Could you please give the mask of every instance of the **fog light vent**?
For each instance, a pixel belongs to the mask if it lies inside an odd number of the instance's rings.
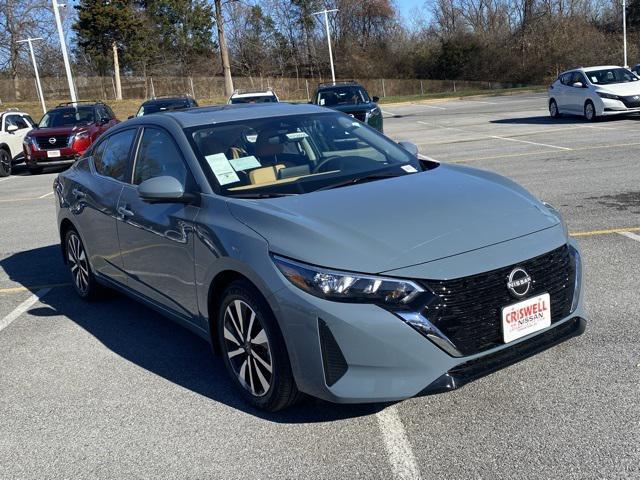
[[[327,324],[322,319],[318,319],[318,324],[320,343],[326,383],[329,387],[334,384],[346,373],[348,366],[339,346]]]

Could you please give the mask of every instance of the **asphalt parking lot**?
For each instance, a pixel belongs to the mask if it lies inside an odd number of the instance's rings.
[[[424,104],[384,105],[385,131],[391,138],[416,142],[422,155],[439,161],[460,163],[505,174],[559,209],[582,247],[585,265],[584,291],[589,323],[584,335],[451,393],[411,399],[392,405],[342,406],[311,400],[282,413],[265,414],[246,407],[235,393],[220,360],[211,357],[206,343],[143,306],[117,295],[98,303],[82,303],[72,290],[59,253],[52,191],[53,171],[34,177],[18,168],[15,175],[0,181],[0,478],[491,478],[640,478],[640,316],[638,305],[640,274],[640,117],[610,119],[592,124],[577,118],[549,119],[543,95],[525,94],[509,97],[481,97]]]

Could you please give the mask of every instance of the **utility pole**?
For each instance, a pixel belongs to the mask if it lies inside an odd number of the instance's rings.
[[[221,0],[215,0],[215,12],[218,37],[225,82],[225,94],[228,98],[233,94],[234,90],[227,45],[226,44],[223,21]]]
[[[37,90],[43,111],[43,114],[47,112],[42,88],[38,69],[33,47],[33,41],[42,40],[44,39],[40,37],[35,38],[29,37],[28,39],[22,40],[17,41],[17,43],[22,43],[27,42],[29,46],[31,59],[33,64],[35,74]]]
[[[58,4],[56,0],[52,0],[53,9],[58,32],[60,41],[68,84],[70,92],[70,97],[72,102],[77,102],[76,92],[74,87],[70,65],[67,50],[66,44],[59,11],[59,7],[64,7],[64,4]]]
[[[324,15],[325,24],[328,46],[332,77],[333,84],[335,81],[335,75],[333,59],[331,43],[330,32],[328,18],[328,13],[333,12],[337,12],[339,9],[333,9],[329,10],[325,9],[325,10],[318,12],[312,14],[315,15]]]
[[[114,41],[112,45],[113,50],[114,72],[115,76],[115,80],[116,100],[122,100],[122,93],[120,76],[119,65],[119,60],[116,41]]]
[[[622,0],[622,6],[623,28],[623,44],[624,56],[624,60],[623,67],[628,68],[627,50],[627,46],[626,23],[626,0]]]

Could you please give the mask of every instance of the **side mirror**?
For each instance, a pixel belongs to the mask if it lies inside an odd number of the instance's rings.
[[[131,119],[134,118],[134,115],[131,115],[127,117],[127,119]]]
[[[576,82],[572,84],[573,87],[578,88],[584,88],[584,86],[582,82]]]
[[[414,143],[406,141],[401,141],[397,143],[412,155],[417,157],[419,152],[417,147]]]
[[[107,125],[105,124],[109,123],[110,119],[105,117],[103,118],[101,118],[99,122],[100,125]]]
[[[194,199],[193,195],[185,193],[184,187],[176,178],[169,176],[162,176],[151,178],[141,183],[138,187],[138,194],[141,199],[149,203],[188,203]]]
[[[374,103],[378,103],[380,99],[378,96],[373,96],[372,99]]]
[[[17,131],[18,129],[19,128],[15,125],[10,125],[6,127],[7,134],[8,133],[13,133]]]

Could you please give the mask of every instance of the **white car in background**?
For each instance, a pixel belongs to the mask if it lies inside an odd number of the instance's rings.
[[[599,117],[611,115],[640,112],[640,78],[627,68],[616,66],[600,66],[596,67],[580,68],[562,73],[554,83],[548,88],[549,110],[551,117],[557,118],[564,114],[582,115],[589,121],[594,121]]]
[[[23,156],[23,141],[26,135],[36,124],[27,113],[14,109],[10,109],[0,112],[0,177],[10,176],[13,164],[18,162]]]
[[[279,100],[275,92],[271,89],[259,90],[254,91],[240,90],[235,91],[228,100],[228,104],[241,104],[264,103],[277,103]]]

